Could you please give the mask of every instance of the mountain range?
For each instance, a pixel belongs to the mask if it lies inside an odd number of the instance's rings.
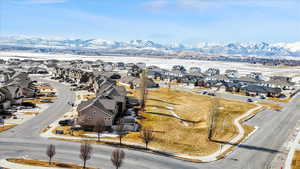
[[[151,51],[155,54],[160,53],[164,54],[171,53],[177,53],[182,51],[195,53],[196,52],[204,54],[228,55],[263,56],[279,56],[300,57],[300,42],[290,43],[274,43],[272,44],[264,42],[238,43],[211,43],[203,42],[192,45],[188,45],[176,43],[164,44],[157,43],[153,41],[147,40],[116,41],[103,40],[99,39],[78,39],[56,38],[30,37],[32,36],[8,36],[4,37],[0,37],[0,45],[25,47],[38,48],[65,49],[76,49],[110,51],[147,51],[147,52]]]

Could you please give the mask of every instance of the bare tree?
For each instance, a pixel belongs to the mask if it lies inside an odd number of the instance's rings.
[[[56,153],[55,146],[56,145],[51,144],[49,145],[48,146],[46,152],[46,153],[49,158],[49,165],[51,165],[52,158],[53,158]]]
[[[153,130],[150,128],[145,128],[141,130],[140,135],[141,139],[142,139],[146,146],[146,151],[148,148],[148,144],[152,141],[154,140]]]
[[[139,85],[140,89],[139,87],[140,91],[140,97],[141,111],[144,111],[146,103],[148,93],[147,86],[147,82],[148,78],[146,70],[143,70],[142,74],[141,72],[140,83],[140,87]]]
[[[171,87],[171,82],[172,84],[171,80],[172,82],[171,78],[168,82],[168,89],[172,88]]]
[[[120,121],[119,123],[116,127],[116,132],[119,138],[119,144],[121,147],[122,143],[122,139],[124,135],[125,130],[124,129],[124,123],[123,125]]]
[[[83,142],[80,147],[80,154],[79,156],[82,161],[83,159],[83,169],[85,169],[86,165],[86,161],[90,159],[92,154],[92,146],[87,142]]]
[[[214,135],[216,126],[217,118],[217,117],[219,110],[220,102],[219,98],[215,97],[211,102],[210,109],[209,107],[208,120],[208,140],[211,140],[213,135]]]
[[[121,167],[121,166],[123,162],[124,157],[125,159],[125,154],[123,150],[119,149],[114,149],[112,152],[111,159],[112,163],[116,168],[117,169],[120,167]]]
[[[97,140],[100,141],[100,135],[104,132],[105,128],[105,124],[103,123],[106,123],[102,120],[98,120],[96,123],[95,127],[94,128],[94,129],[97,134]]]

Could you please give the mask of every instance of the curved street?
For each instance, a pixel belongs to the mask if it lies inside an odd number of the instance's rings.
[[[269,167],[271,161],[277,153],[281,153],[280,149],[294,129],[300,117],[300,110],[299,95],[297,95],[290,103],[286,104],[283,110],[279,112],[268,110],[261,112],[246,123],[259,127],[257,131],[247,140],[240,145],[224,159],[209,163],[192,163],[154,154],[141,152],[133,150],[125,149],[126,155],[123,168],[128,169],[207,169],[261,169]],[[74,93],[70,91],[68,87],[57,82],[48,81],[57,90],[59,97],[49,108],[32,119],[11,129],[4,132],[0,133],[0,158],[17,157],[26,157],[34,159],[44,160],[48,159],[45,153],[47,144],[51,143],[56,145],[57,153],[53,160],[63,162],[81,164],[79,156],[79,143],[54,140],[49,140],[39,137],[39,132],[72,108],[66,102],[75,100]],[[92,159],[88,161],[88,166],[106,169],[113,168],[110,159],[110,155],[114,147],[102,145],[93,145],[94,151]]]

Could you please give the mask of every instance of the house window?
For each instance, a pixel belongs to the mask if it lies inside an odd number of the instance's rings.
[[[87,120],[91,121],[93,119],[91,115],[90,114],[87,118]]]

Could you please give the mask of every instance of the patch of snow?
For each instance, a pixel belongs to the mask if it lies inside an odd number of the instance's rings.
[[[118,137],[118,135],[116,134],[108,133],[104,133],[99,135],[101,136],[99,137]],[[93,134],[83,134],[84,136],[91,137],[98,137],[97,133]]]

